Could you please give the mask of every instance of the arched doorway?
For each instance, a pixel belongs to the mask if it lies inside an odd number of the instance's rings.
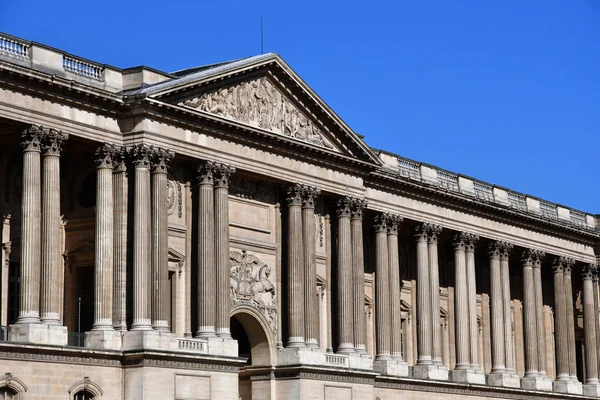
[[[243,305],[235,307],[232,311],[230,325],[232,337],[238,341],[238,355],[247,359],[247,365],[241,369],[240,373],[239,388],[239,398],[242,400],[250,400],[254,398],[270,398],[270,396],[265,397],[265,391],[270,391],[271,382],[268,380],[254,381],[250,379],[254,369],[264,371],[265,367],[268,368],[275,364],[275,338],[264,316],[257,310],[252,307]],[[260,396],[253,396],[253,392]]]

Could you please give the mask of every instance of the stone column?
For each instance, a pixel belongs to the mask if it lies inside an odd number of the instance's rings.
[[[170,305],[168,271],[168,226],[167,203],[167,170],[170,160],[174,157],[174,153],[160,148],[155,148],[151,156],[152,198],[152,222],[151,226],[152,232],[152,328],[157,331],[167,332],[170,330],[169,323]]]
[[[366,354],[366,326],[365,319],[364,258],[362,219],[363,208],[366,208],[366,202],[362,199],[354,199],[351,214],[351,237],[352,259],[353,282],[354,302],[354,344],[356,352]],[[395,312],[399,315],[399,309]]]
[[[118,150],[116,146],[105,143],[96,150],[97,178],[95,224],[95,247],[94,270],[95,275],[94,286],[94,321],[92,331],[114,331],[112,318],[113,284],[113,265],[114,225],[113,172],[114,164],[117,160]]]
[[[404,219],[398,215],[388,214],[387,227],[388,254],[389,282],[389,296],[391,316],[391,354],[392,358],[399,361],[403,361],[402,346],[402,332],[401,309],[400,262],[398,244],[398,229],[399,225]]]
[[[115,160],[115,166],[113,174],[114,218],[113,255],[113,266],[114,278],[113,291],[114,295],[113,308],[113,326],[115,330],[124,332],[127,331],[126,306],[127,298],[127,261],[128,247],[127,243],[128,225],[128,189],[127,166],[125,162],[125,155],[124,148],[119,148],[117,157]]]
[[[431,295],[427,240],[429,224],[424,223],[417,225],[415,234],[417,243],[416,247],[417,255],[417,316],[418,320],[417,325],[418,332],[417,341],[417,364],[429,365],[433,363],[432,354],[432,338]]]
[[[468,301],[468,287],[465,252],[466,242],[469,238],[467,233],[462,232],[455,235],[454,242],[455,278],[455,290],[454,294],[455,308],[455,319],[456,361],[455,370],[465,370],[470,368],[470,353],[469,342],[470,330],[468,316],[469,316]]]
[[[288,273],[288,338],[287,347],[305,347],[305,338],[304,279],[304,251],[302,229],[302,198],[304,190],[302,185],[296,184],[291,187],[287,190],[288,213],[288,261],[287,265]]]
[[[135,169],[133,245],[133,278],[134,282],[133,305],[133,316],[132,331],[140,331],[151,330],[150,291],[151,253],[151,231],[150,227],[151,215],[150,165],[150,160],[152,148],[144,144],[136,144],[129,150]]]
[[[216,164],[210,161],[206,161],[198,167],[198,182],[199,186],[198,195],[198,294],[197,302],[198,312],[198,329],[195,337],[216,337],[215,327],[216,323],[216,299],[214,293],[216,285],[215,252],[215,242],[214,187],[214,173],[216,169]]]
[[[219,164],[214,174],[215,186],[214,196],[215,214],[215,246],[217,302],[216,307],[216,332],[218,336],[227,339],[231,338],[230,327],[230,294],[229,290],[230,280],[229,237],[229,218],[228,197],[229,185],[231,176],[235,173],[235,168],[224,164]]]
[[[387,223],[387,218],[385,214],[379,214],[375,216],[374,224],[375,232],[375,251],[376,255],[375,264],[375,286],[376,337],[376,361],[387,361],[391,360],[391,339],[390,335],[391,331],[390,323],[391,319],[390,300],[389,270],[388,261]]]
[[[478,336],[477,313],[477,300],[475,268],[475,249],[480,237],[474,234],[469,234],[465,243],[466,270],[468,286],[468,312],[469,328],[470,362],[471,368],[476,371],[480,370],[478,359]]]
[[[441,328],[440,321],[439,279],[438,252],[437,244],[438,242],[438,236],[441,232],[441,226],[432,224],[430,226],[430,233],[428,236],[428,253],[430,282],[430,287],[432,320],[433,362],[437,365],[442,366]]]
[[[571,274],[573,263],[570,264],[566,263],[563,266],[563,274],[565,295],[567,323],[567,337],[569,357],[569,371],[572,382],[578,382],[577,374],[576,357],[575,326],[574,309]]]
[[[337,271],[338,289],[337,293],[338,305],[338,353],[350,353],[354,352],[354,346],[353,342],[354,336],[353,332],[354,322],[354,295],[352,261],[351,224],[350,217],[354,199],[348,197],[344,197],[338,201],[337,205],[338,223],[338,244]]]
[[[598,379],[598,354],[596,346],[596,324],[595,315],[598,311],[595,307],[592,278],[597,274],[597,266],[594,264],[590,264],[583,267],[582,272],[582,289],[583,293],[582,298],[584,317],[584,332],[585,356],[586,380],[584,386],[584,394],[590,396],[600,396],[600,383]]]
[[[491,374],[503,374],[506,372],[505,365],[505,351],[504,328],[504,308],[502,292],[501,270],[500,255],[502,251],[502,242],[492,242],[489,249],[490,263],[490,293],[491,329],[492,353],[492,369]]]
[[[600,314],[599,300],[600,302],[599,295],[600,295],[599,290],[598,281],[599,283],[599,273],[594,273],[592,281],[593,289],[594,307],[595,311],[594,314],[595,318],[596,340],[596,349],[600,352]],[[600,355],[598,360],[600,364]],[[600,373],[600,365],[599,366],[599,375]]]
[[[60,155],[64,142],[68,139],[68,135],[49,128],[42,142],[42,202],[41,251],[41,291],[40,296],[41,322],[50,325],[61,325],[60,318],[60,305],[64,288],[55,283],[60,282],[61,270],[60,237]]]
[[[563,257],[557,257],[554,261],[553,267],[554,275],[554,296],[555,310],[554,314],[555,330],[555,348],[557,371],[557,381],[570,380],[569,369],[567,330],[566,304],[564,283],[563,270]]]
[[[502,288],[503,309],[504,315],[503,319],[504,329],[504,342],[505,364],[506,372],[518,380],[518,376],[515,369],[515,362],[513,340],[513,328],[512,305],[510,285],[510,280],[509,257],[513,247],[513,245],[502,241],[500,249],[500,261]]]
[[[302,229],[304,284],[304,299],[306,347],[318,348],[318,317],[315,313],[317,296],[316,289],[317,284],[316,271],[316,247],[315,206],[316,197],[320,194],[320,190],[313,187],[302,185]]]
[[[19,315],[16,324],[31,324],[40,323],[39,305],[40,295],[40,267],[41,255],[40,251],[41,225],[41,172],[40,162],[41,142],[45,132],[43,128],[36,126],[32,126],[22,132],[23,165],[21,224],[20,269],[20,294]]]
[[[543,295],[541,269],[541,262],[544,255],[543,252],[539,257],[537,262],[533,262],[533,275],[536,310],[537,343],[538,353],[538,374],[541,376],[547,376],[546,367],[546,342],[545,338],[546,334],[546,330],[544,325],[543,302]]]

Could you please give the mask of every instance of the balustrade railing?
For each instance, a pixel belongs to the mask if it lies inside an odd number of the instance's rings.
[[[540,201],[540,211],[542,216],[546,218],[555,220],[558,219],[558,213],[557,206],[553,204],[544,201]]]
[[[486,184],[482,182],[474,181],[474,188],[475,196],[479,199],[489,202],[493,202],[494,198],[493,189],[491,185]]]
[[[344,355],[332,354],[325,354],[325,363],[328,365],[344,367],[348,367],[349,365],[349,361],[348,357]]]
[[[527,211],[527,206],[525,196],[512,192],[508,192],[508,198],[509,206],[512,208],[522,211]]]
[[[0,35],[0,53],[10,54],[17,57],[26,58],[30,58],[30,44],[26,42],[17,40]]]
[[[577,226],[582,227],[587,227],[586,216],[585,214],[577,211],[571,210],[570,211],[570,218],[572,223]]]
[[[104,78],[104,68],[98,65],[94,64],[72,57],[64,55],[63,58],[63,66],[64,70],[93,79],[102,81]]]
[[[437,170],[437,180],[440,187],[453,191],[459,191],[458,179],[458,175],[443,171]]]
[[[420,164],[408,160],[402,159],[398,159],[398,163],[399,171],[400,175],[412,179],[419,180],[421,179]]]
[[[178,349],[184,351],[197,352],[206,353],[208,349],[207,348],[207,343],[205,340],[195,339],[178,338]]]

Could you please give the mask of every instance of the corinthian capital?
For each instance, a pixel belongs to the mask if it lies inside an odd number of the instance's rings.
[[[351,213],[351,218],[354,219],[362,219],[363,214],[363,210],[367,207],[368,203],[366,200],[358,198],[352,198]]]
[[[95,154],[95,162],[98,169],[113,169],[115,165],[119,163],[120,157],[121,147],[111,144],[105,143],[97,148]]]
[[[374,218],[374,228],[376,232],[387,232],[387,217],[386,213],[380,213],[382,214],[377,214]]]
[[[555,272],[560,272],[564,273],[568,268],[570,274],[570,271],[575,262],[575,260],[574,259],[569,257],[560,256],[554,258],[552,267]]]
[[[582,279],[594,279],[595,275],[596,277],[598,272],[598,267],[596,263],[591,263],[583,266],[582,271],[582,276],[581,274]]]
[[[402,223],[403,219],[400,215],[388,213],[385,213],[385,214],[387,229],[388,234],[394,234],[392,235],[398,234],[398,230],[401,223]]]
[[[320,195],[321,191],[315,187],[310,186],[306,185],[300,185],[301,187],[302,206],[305,208],[310,208],[315,209],[315,202],[318,196]]]
[[[153,147],[143,143],[134,145],[128,150],[129,155],[136,169],[137,168],[145,168],[149,169],[151,165],[151,159]]]
[[[172,151],[156,147],[151,150],[150,160],[153,173],[162,173],[167,174],[168,165],[175,155],[176,154]]]
[[[218,163],[216,166],[214,173],[215,187],[229,187],[231,176],[235,173],[236,169],[234,167],[224,164]]]
[[[424,238],[431,243],[437,243],[438,237],[442,230],[442,227],[439,225],[427,222],[422,222],[415,227],[415,236],[418,240]]]
[[[24,151],[35,151],[40,152],[42,144],[41,142],[46,130],[42,127],[37,125],[31,125],[22,132],[21,137],[21,146]]]
[[[535,249],[527,249],[523,251],[522,256],[522,260],[523,264],[531,264],[535,266],[540,266],[542,260],[545,255],[545,252]]]
[[[46,129],[42,139],[42,148],[44,155],[48,155],[59,156],[62,151],[62,147],[64,143],[68,140],[69,135],[54,129]]]
[[[488,253],[490,257],[498,257],[502,259],[508,259],[511,251],[512,251],[513,245],[510,243],[502,241],[494,241],[490,243]]]
[[[352,212],[353,202],[353,198],[346,196],[338,200],[336,207],[336,211],[339,217],[350,217]]]
[[[210,185],[214,184],[214,175],[217,168],[217,163],[210,161],[204,161],[199,165],[198,170],[198,176],[197,176],[199,184],[206,184]]]

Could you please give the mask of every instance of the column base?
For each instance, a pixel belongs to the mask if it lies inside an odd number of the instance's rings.
[[[231,338],[221,337],[209,337],[204,339],[207,339],[208,351],[207,349],[208,354],[214,355],[234,357],[238,357],[238,344],[237,340]]]
[[[373,363],[373,369],[383,375],[390,376],[406,377],[409,376],[409,369],[408,365],[405,361],[393,360],[374,360]]]
[[[122,346],[123,339],[123,335],[121,331],[107,330],[98,330],[94,331],[90,331],[85,333],[85,347],[87,348],[103,350],[121,350]]]
[[[503,387],[516,388],[521,388],[521,379],[518,374],[504,373],[499,373],[489,374],[487,378],[487,384],[491,386]]]
[[[485,373],[480,370],[469,368],[471,369],[462,369],[456,370],[456,369],[452,371],[452,382],[459,382],[464,383],[486,385],[486,377]]]
[[[165,332],[149,330],[140,330],[138,331],[131,331],[127,332],[123,335],[122,346],[122,351],[151,349],[154,350],[162,350],[177,351],[178,345],[175,334],[169,332]]]
[[[319,365],[326,365],[326,357],[324,352],[319,348],[293,347],[285,347],[278,352],[278,365],[296,365],[300,364]],[[340,366],[346,357],[331,355],[327,355],[331,357],[332,362],[339,361]]]
[[[572,379],[567,379],[563,380],[558,380],[554,381],[554,392],[573,394],[579,394],[579,395],[583,394],[583,386],[581,382],[570,380]]]
[[[60,325],[50,325],[38,323],[29,324],[27,323],[18,323],[10,326],[9,335],[9,340],[14,342],[40,344],[59,346],[67,346],[68,342],[68,331],[67,327]]]
[[[586,396],[600,397],[600,383],[592,383],[588,384],[583,384],[583,394]]]
[[[413,372],[414,378],[421,379],[439,380],[446,381],[449,379],[449,374],[448,370],[445,366],[441,365],[427,364],[418,364],[413,367]]]
[[[544,391],[552,391],[553,387],[553,382],[549,377],[545,376],[535,376],[533,377],[525,377],[521,379],[521,387],[524,389]]]

